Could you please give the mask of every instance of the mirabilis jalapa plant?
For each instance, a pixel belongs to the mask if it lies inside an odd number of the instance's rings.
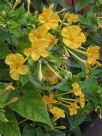
[[[64,125],[59,126],[57,123],[58,120],[64,119],[68,116],[76,117],[79,112],[82,111],[87,115],[91,110],[95,108],[100,110],[100,107],[95,107],[95,104],[90,102],[90,98],[87,92],[88,88],[84,84],[88,83],[92,78],[91,71],[98,68],[102,66],[99,60],[100,58],[100,47],[95,44],[88,44],[88,35],[86,31],[85,32],[85,27],[81,25],[78,15],[68,12],[61,14],[61,11],[57,12],[54,11],[54,3],[49,7],[44,7],[42,13],[38,13],[36,10],[34,14],[30,14],[30,0],[27,0],[28,9],[26,14],[24,13],[23,17],[20,18],[20,21],[14,23],[13,17],[17,15],[17,11],[24,9],[20,7],[16,9],[17,6],[21,1],[16,0],[16,1],[12,8],[12,4],[10,13],[1,12],[0,15],[2,21],[0,27],[0,28],[8,31],[12,36],[12,40],[16,38],[16,46],[12,44],[15,48],[9,48],[9,53],[5,56],[4,61],[7,68],[9,80],[13,82],[11,83],[5,84],[0,94],[0,99],[4,99],[4,97],[8,97],[1,107],[3,111],[7,107],[19,113],[23,117],[29,120],[41,122],[52,125],[56,128],[65,129]],[[75,61],[76,61],[80,70],[75,72],[74,73],[73,68],[70,63]],[[4,122],[9,121],[9,118],[4,117]],[[16,25],[13,29],[10,25],[10,23]],[[22,98],[20,93],[25,94]],[[5,18],[9,19],[6,23]],[[100,90],[100,87],[98,86],[97,90]],[[24,108],[25,105],[25,110],[23,111],[22,107]],[[7,42],[10,40],[6,38]],[[14,89],[16,91],[10,91]],[[29,105],[31,106],[29,111]],[[88,106],[91,105],[91,108]]]

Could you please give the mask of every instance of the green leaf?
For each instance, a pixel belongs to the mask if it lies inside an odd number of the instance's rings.
[[[0,106],[4,104],[7,100],[10,92],[7,92],[6,94],[1,97],[0,98]],[[7,86],[12,84],[10,83],[1,83],[0,81],[0,93],[2,93]]]
[[[0,134],[4,135],[5,136],[21,136],[20,131],[18,125],[18,124],[14,115],[11,111],[7,111],[6,113],[6,117],[8,120],[9,121],[5,123],[1,122],[0,123]]]
[[[39,136],[48,136],[46,132],[44,132],[44,130],[39,127],[37,128],[36,129],[36,135]]]
[[[7,120],[5,116],[5,110],[4,112],[3,107],[8,98],[10,92],[7,92],[7,93],[0,97],[0,121],[7,122]],[[3,83],[0,82],[0,93],[2,94],[7,86],[11,84]]]
[[[37,127],[37,128],[33,126],[30,126],[26,125],[23,130],[22,135],[23,136],[65,136],[65,133],[62,132],[56,129],[52,130],[47,130],[47,133],[46,130],[45,130],[41,127]]]
[[[12,20],[10,20],[7,22],[8,28],[8,29],[12,31],[13,30],[18,29],[20,25],[16,22]]]
[[[72,134],[75,136],[82,136],[81,131],[79,127],[76,127],[76,128],[72,130]]]
[[[7,65],[5,65],[4,60],[0,60],[0,81],[3,82],[8,82],[9,81],[10,83],[10,79],[9,70]]]
[[[3,59],[10,53],[8,45],[5,43],[0,43],[0,59]]]
[[[91,11],[87,13],[87,16],[81,16],[80,14],[79,19],[81,24],[84,25],[85,25],[91,29],[97,30],[97,22],[98,24],[97,18],[95,14],[96,13],[94,13]],[[95,41],[96,41],[96,40],[95,39]]]
[[[81,81],[80,83],[82,91],[83,90],[85,90],[85,92],[89,93],[91,91],[97,91],[98,89],[98,84],[97,80],[89,78],[90,79],[83,81],[85,82]]]
[[[35,136],[36,134],[36,132],[34,128],[30,126],[29,127],[28,125],[24,127],[22,134],[22,136]]]
[[[85,1],[78,2],[75,6],[76,11],[78,11],[82,10],[82,9],[90,4],[91,4],[95,1],[93,0],[83,0]]]
[[[19,98],[17,102],[18,103],[13,104],[15,105],[10,106],[10,108],[18,113],[22,116],[30,120],[35,121],[42,122],[50,125],[51,127],[51,123],[48,115],[47,108],[43,102],[42,98],[39,92],[39,91],[36,90],[32,85],[33,84],[28,83],[30,84],[28,84],[21,88],[19,88],[18,93],[17,95],[17,90],[15,94],[16,98],[19,94],[19,93],[23,93],[22,94]]]
[[[74,129],[80,125],[84,120],[86,116],[86,113],[82,110],[78,111],[78,112],[76,116],[68,116],[68,119],[70,124],[71,130]]]
[[[19,8],[14,11],[12,11],[8,12],[7,16],[8,20],[10,20],[14,21],[13,24],[17,23],[20,25],[21,24],[25,21],[25,17],[24,19],[25,15],[25,12],[24,5],[21,5],[23,6],[19,6],[21,7]],[[18,24],[16,24],[16,25],[17,25]]]
[[[0,29],[0,43],[2,43],[6,40],[7,40],[8,37],[9,39],[9,33],[6,31],[2,29]],[[0,48],[0,52],[1,54],[1,50]],[[0,46],[1,46],[1,45],[0,44]],[[6,49],[6,48],[5,47],[5,49]]]
[[[4,113],[4,112],[5,111],[0,109],[0,121],[7,122],[7,120]]]
[[[32,5],[35,9],[40,10],[41,10],[42,1],[40,0],[33,0],[32,3]]]
[[[56,129],[54,130],[52,130],[49,132],[50,136],[65,136],[65,133],[62,132]]]
[[[28,84],[29,80],[28,75],[24,75],[20,77],[20,81],[22,84],[23,87],[27,82]]]
[[[102,68],[93,68],[93,70],[92,68],[90,72],[91,76],[98,78],[96,77],[101,77],[102,69]]]
[[[91,103],[87,103],[84,108],[79,110],[76,116],[71,116],[67,115],[69,123],[70,123],[70,129],[72,130],[78,127],[86,118],[88,113],[85,111],[89,111],[94,109],[92,104]]]

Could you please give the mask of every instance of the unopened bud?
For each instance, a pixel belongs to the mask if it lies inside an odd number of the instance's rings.
[[[30,12],[30,7],[31,1],[29,0],[27,0],[27,4],[28,12]]]
[[[57,126],[54,128],[61,129],[66,129],[66,126]]]
[[[12,9],[13,11],[18,5],[19,3],[20,5],[21,0],[16,0],[16,1]]]
[[[64,76],[66,80],[68,79],[72,79],[72,73],[69,71],[65,70],[64,72]]]
[[[39,65],[38,72],[38,77],[39,81],[41,81],[43,77],[41,64],[41,61],[39,61]]]
[[[54,7],[54,3],[50,5],[50,8],[53,9]]]
[[[8,91],[15,90],[15,88],[11,85],[10,85],[6,87],[7,92]]]
[[[52,36],[51,38],[51,42],[52,44],[56,44],[58,40],[57,40],[55,36]]]

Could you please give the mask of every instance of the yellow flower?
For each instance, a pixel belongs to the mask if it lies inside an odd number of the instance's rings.
[[[79,84],[76,82],[75,81],[72,85],[73,89],[73,92],[75,96],[80,96],[82,94]]]
[[[40,57],[47,57],[48,55],[48,51],[47,53],[46,48],[50,45],[48,44],[52,43],[52,39],[54,36],[47,31],[46,27],[42,26],[38,27],[37,29],[33,30],[29,33],[29,39],[32,44],[32,47],[25,49],[24,52],[26,56],[31,56],[33,60],[37,61]]]
[[[53,71],[48,68],[45,70],[45,75],[47,80],[49,81],[51,85],[56,84],[58,82],[58,78],[54,73]]]
[[[24,50],[24,54],[27,56],[31,56],[34,61],[36,61],[41,57],[47,57],[48,55],[48,51],[45,49],[49,46],[46,44],[43,43],[45,42],[42,43],[39,41],[35,42],[34,41],[32,47],[28,48]]]
[[[19,75],[23,75],[27,74],[28,70],[27,66],[25,65],[23,65],[25,61],[24,57],[20,54],[18,53],[14,54],[10,54],[6,57],[5,62],[6,64],[10,66],[10,72],[9,72],[12,79],[17,80],[19,80]]]
[[[75,23],[78,21],[78,16],[72,13],[71,12],[68,16],[67,20],[70,24]]]
[[[80,95],[78,99],[77,99],[81,107],[84,108],[85,104],[85,98],[83,93],[82,95]]]
[[[63,37],[63,41],[65,45],[73,49],[76,49],[80,47],[82,43],[84,43],[86,40],[85,36],[83,32],[81,32],[81,28],[78,26],[73,25],[71,26],[70,26],[63,28],[61,33]]]
[[[99,28],[102,28],[102,21],[98,23]]]
[[[29,39],[32,44],[36,42],[41,42],[40,45],[44,45],[45,43],[45,46],[48,46],[51,41],[53,37],[53,35],[49,33],[47,29],[45,28],[47,27],[41,26],[36,29],[32,30],[31,31],[29,34]]]
[[[53,106],[53,104],[57,103],[57,100],[54,99],[55,95],[52,93],[48,96],[43,96],[43,100],[46,105],[48,105],[49,108],[52,108]]]
[[[97,46],[90,46],[89,48],[88,46],[87,53],[87,62],[91,65],[95,65],[96,64],[98,59],[99,59],[99,54],[100,56],[99,51],[100,48]]]
[[[78,20],[78,16],[76,14],[70,13],[66,13],[64,17],[65,19],[66,20],[67,20],[69,24],[76,23]]]
[[[60,118],[65,118],[65,115],[64,110],[61,109],[57,107],[52,107],[54,108],[50,109],[50,111],[53,115],[55,119],[56,120]]]
[[[98,67],[102,67],[102,65],[98,60],[96,63],[97,68]]]
[[[48,30],[52,28],[56,28],[57,27],[59,22],[60,22],[60,19],[57,13],[54,13],[51,6],[48,8],[44,8],[43,11],[39,16],[39,20]]]
[[[79,107],[75,101],[73,104],[72,102],[69,106],[69,111],[71,116],[74,115],[78,114],[77,113],[77,109],[78,111]]]

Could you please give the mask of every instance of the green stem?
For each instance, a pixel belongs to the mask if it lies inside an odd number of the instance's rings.
[[[21,124],[27,121],[29,119],[25,119],[21,121],[18,123]]]
[[[88,54],[84,51],[80,50],[77,49],[76,51],[84,55],[86,55]]]
[[[57,12],[58,14],[66,11],[68,9],[65,8]]]
[[[13,98],[8,102],[3,105],[3,107],[5,107],[13,103],[16,103],[18,99],[18,97],[14,97],[16,98]]]
[[[61,102],[58,104],[65,106],[63,107],[70,108],[68,107],[70,106],[65,104]],[[70,104],[70,103],[69,102],[69,104]]]
[[[63,101],[65,105],[65,103],[68,104],[72,103],[64,100],[60,100],[62,103]]]
[[[86,61],[82,59],[75,54],[70,50],[68,48],[69,53],[72,55],[83,64],[87,63],[86,62]]]
[[[63,46],[65,52],[67,56],[68,58],[69,56],[69,54],[65,46]]]
[[[61,98],[61,100],[71,101],[75,101],[74,102],[78,100],[74,99],[71,99],[67,98]]]
[[[68,92],[66,92],[58,95],[64,95],[73,93],[74,92],[70,91]]]
[[[55,71],[54,70],[48,63],[47,61],[46,64],[53,73],[60,79],[62,79],[62,77]]]
[[[15,9],[21,1],[22,0],[16,0],[16,1],[13,6],[12,11],[15,10]]]
[[[4,1],[10,6],[11,9],[12,7],[11,3],[7,0]]]

